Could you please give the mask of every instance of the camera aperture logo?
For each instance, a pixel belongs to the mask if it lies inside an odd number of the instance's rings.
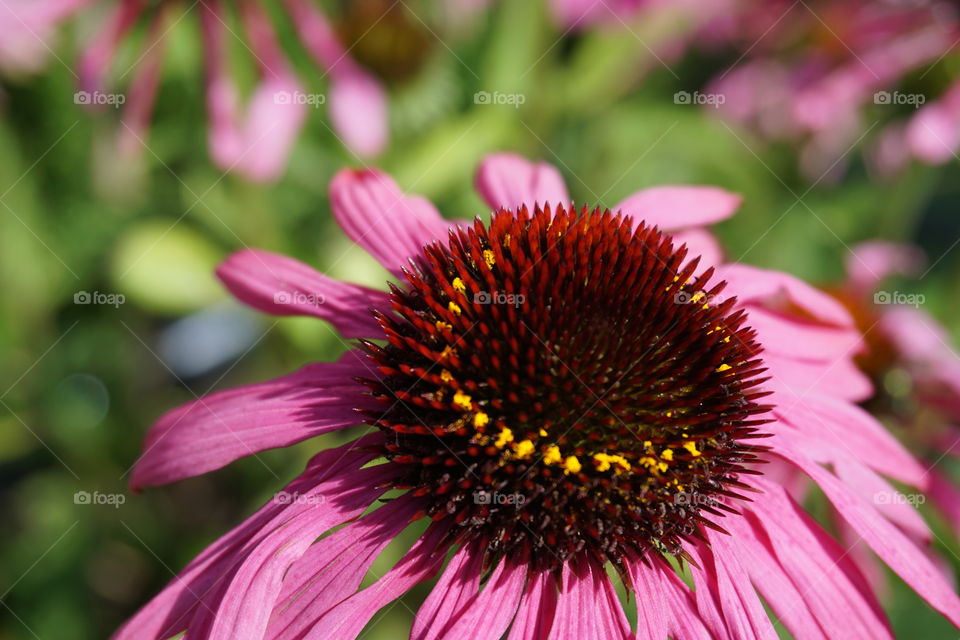
[[[74,293],[73,300],[76,305],[108,305],[116,308],[125,303],[125,295],[118,293],[107,293],[96,291],[91,292],[85,291],[79,291]]]
[[[877,291],[874,295],[874,304],[879,305],[890,305],[911,306],[918,308],[926,303],[924,294],[906,293],[898,291]]]
[[[121,493],[102,493],[98,491],[91,492],[83,491],[76,491],[73,498],[74,504],[81,505],[103,505],[112,506],[118,508],[125,503],[126,499],[125,495]]]
[[[526,303],[526,297],[522,294],[515,294],[498,291],[477,291],[473,297],[474,304],[481,304],[485,305],[490,304],[507,305],[511,305],[516,308]]]
[[[517,109],[526,102],[525,94],[519,93],[502,93],[497,91],[491,92],[483,91],[479,91],[474,94],[474,103],[478,105],[503,105],[512,106]]]
[[[298,291],[289,292],[281,291],[274,294],[274,303],[280,305],[309,305],[318,306],[325,304],[325,297],[321,294],[309,293]]]
[[[519,493],[502,493],[494,491],[475,491],[473,494],[474,503],[480,505],[510,505],[518,507],[522,506],[526,501],[526,495]]]

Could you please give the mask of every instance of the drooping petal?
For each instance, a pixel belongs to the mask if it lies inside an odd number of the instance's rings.
[[[771,307],[787,302],[797,307],[813,318],[827,324],[842,327],[854,327],[854,322],[849,313],[838,301],[801,280],[783,272],[771,271],[736,263],[728,263],[718,269],[716,275],[717,280],[726,280],[729,287],[723,292],[728,295],[736,295],[741,304]]]
[[[729,524],[738,532],[744,532],[742,556],[749,570],[748,558],[769,554],[780,564],[782,572],[792,581],[800,595],[800,601],[789,602],[785,592],[776,602],[781,607],[806,607],[830,637],[838,628],[851,637],[890,638],[891,633],[882,609],[844,549],[831,537],[779,487],[762,479],[756,479],[756,486],[764,491],[763,496],[744,509],[745,517]]]
[[[696,559],[701,568],[691,568],[695,586],[694,592],[697,604],[703,618],[716,635],[739,639],[763,638],[769,640],[775,640],[778,636],[763,608],[744,567],[730,559],[732,551],[724,534],[718,536],[708,529],[706,534],[711,546],[691,545],[686,549]]]
[[[217,268],[217,276],[237,299],[259,310],[276,316],[299,315],[312,315],[330,323],[346,338],[364,337],[371,338],[382,337],[383,332],[370,310],[372,308],[388,309],[388,297],[386,293],[357,285],[337,281],[292,258],[260,250],[246,249],[234,253]]]
[[[348,525],[311,547],[292,565],[286,575],[269,624],[267,635],[272,640],[282,640],[300,638],[314,622],[335,605],[355,592],[379,554],[408,525],[420,505],[407,494],[385,504],[356,522]]]
[[[399,597],[415,585],[433,576],[442,564],[447,548],[441,543],[449,532],[449,527],[442,524],[433,524],[392,569],[373,585],[356,593],[338,604],[321,617],[304,637],[304,640],[349,640],[357,637],[372,617],[383,607]]]
[[[429,595],[415,615],[410,634],[411,640],[435,640],[442,635],[478,590],[482,574],[483,550],[474,545],[463,545],[453,556]]]
[[[815,360],[811,361],[784,357],[771,352],[763,354],[763,362],[772,377],[770,387],[775,387],[790,397],[803,397],[812,393],[820,394],[852,402],[859,402],[865,400],[873,395],[873,386],[869,378],[856,366],[851,357],[839,357],[832,364]]]
[[[764,346],[764,353],[772,353],[793,359],[808,360],[817,360],[832,362],[842,358],[848,359],[862,351],[863,339],[861,333],[851,328],[843,328],[807,322],[782,313],[773,312],[763,308],[751,307],[749,311],[749,324],[757,333],[759,342]]]
[[[444,220],[430,202],[424,198],[403,193],[391,177],[378,170],[341,170],[329,186],[333,215],[349,237],[369,253],[394,275],[402,277],[401,268],[407,264],[409,258],[420,253],[423,246],[435,240],[447,241],[449,227],[454,223]]]
[[[787,453],[792,461],[803,469],[822,489],[838,512],[863,538],[879,557],[925,600],[955,625],[960,627],[960,600],[943,578],[943,576],[917,546],[873,507],[822,467],[791,447],[782,447],[782,441],[778,441],[781,445],[779,450]]]
[[[384,89],[377,80],[356,65],[351,64],[332,75],[330,87],[329,112],[334,130],[340,136],[347,147],[359,155],[367,157],[378,155],[384,148],[389,136],[388,127],[387,100]]]
[[[568,204],[570,200],[562,177],[557,169],[548,163],[533,163],[518,155],[507,153],[496,153],[485,157],[478,168],[475,179],[475,186],[482,198],[492,210],[506,209],[513,210],[525,204],[532,211],[535,204],[546,205]]]
[[[712,636],[705,625],[695,604],[690,589],[664,560],[658,557],[651,557],[644,560],[631,558],[627,565],[638,603],[638,637],[660,638],[671,637],[687,640],[711,640]],[[647,636],[642,635],[643,623],[650,631]]]
[[[293,514],[320,502],[335,517],[333,526],[359,515],[380,493],[372,488],[387,479],[387,468],[360,470],[363,465],[376,455],[364,448],[375,443],[369,436],[338,448],[326,450],[314,457],[304,472],[280,493],[285,499],[273,499],[243,523],[211,545],[184,568],[173,581],[115,633],[114,640],[165,640],[183,631],[200,607],[216,608],[226,578],[267,533]],[[287,495],[297,499],[288,501]]]
[[[629,196],[614,207],[612,211],[621,211],[626,215],[632,216],[636,222],[645,221],[648,226],[655,225],[666,231],[706,226],[723,220],[731,216],[741,204],[742,198],[738,195],[717,187],[668,185],[648,188],[637,192]]]
[[[371,371],[364,357],[356,352],[348,352],[338,362],[310,364],[290,375],[271,381],[215,393],[171,411],[161,417],[148,433],[143,452],[134,468],[130,484],[135,488],[168,483],[217,469],[238,459],[268,449],[286,446],[323,433],[355,425],[362,422],[355,409],[372,404],[373,400],[363,393],[364,388],[353,380],[354,376],[371,377]]]
[[[624,640],[630,636],[630,628],[616,595],[602,566],[595,565],[593,560],[582,558],[577,561],[564,563],[562,574],[562,587],[559,595],[550,638],[558,640],[589,638],[593,640]]]
[[[499,640],[510,625],[518,606],[526,579],[527,566],[526,559],[515,559],[507,557],[503,559],[490,576],[481,592],[473,595],[472,599],[456,616],[441,637],[447,640],[455,640],[461,638],[469,638],[479,640]]]
[[[530,576],[512,625],[508,640],[549,640],[557,605],[557,587],[553,575],[549,572],[535,572]]]

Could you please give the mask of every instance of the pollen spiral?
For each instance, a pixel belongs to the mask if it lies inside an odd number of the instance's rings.
[[[712,268],[697,275],[697,262],[656,229],[601,209],[525,208],[495,212],[488,226],[480,221],[452,232],[447,242],[428,245],[411,263],[405,284],[391,286],[392,309],[377,312],[387,343],[363,343],[383,376],[366,382],[385,407],[368,420],[387,434],[384,456],[403,471],[398,486],[423,497],[428,517],[448,520],[459,539],[480,539],[492,557],[510,553],[524,553],[538,566],[555,567],[581,551],[619,566],[625,555],[652,552],[681,553],[681,541],[699,537],[702,526],[714,527],[743,487],[737,474],[750,473],[765,447],[754,444],[763,423],[760,348],[733,299],[722,299],[723,283],[711,284]]]

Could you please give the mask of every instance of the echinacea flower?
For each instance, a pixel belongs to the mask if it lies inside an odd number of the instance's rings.
[[[856,0],[842,3],[732,2],[726,15],[702,27],[703,39],[728,46],[740,52],[734,65],[720,74],[706,91],[723,96],[720,112],[770,137],[788,139],[802,144],[801,162],[804,170],[817,177],[839,164],[844,155],[881,121],[872,156],[876,167],[890,172],[902,166],[912,156],[929,164],[941,164],[952,158],[960,147],[960,78],[950,71],[960,36],[960,13],[954,3],[938,0],[910,2]]]
[[[851,360],[861,340],[848,313],[833,299],[787,274],[719,262],[704,268],[659,227],[689,233],[732,214],[740,199],[716,187],[659,187],[635,193],[612,211],[573,207],[557,170],[513,156],[487,157],[477,175],[478,190],[494,212],[489,222],[457,223],[444,220],[426,199],[404,194],[388,176],[374,170],[340,172],[331,185],[332,212],[347,234],[396,276],[388,292],[337,282],[290,258],[248,249],[228,258],[217,274],[238,299],[268,313],[313,315],[360,342],[335,363],[313,363],[279,380],[216,393],[165,415],[151,431],[132,479],[138,489],[210,471],[246,455],[366,422],[370,431],[344,446],[319,453],[277,499],[209,547],[117,632],[116,639],[163,639],[185,631],[190,638],[356,638],[378,611],[420,583],[440,574],[412,622],[412,638],[776,638],[765,603],[796,638],[883,638],[892,635],[877,600],[843,548],[761,467],[764,459],[786,460],[808,474],[865,542],[919,594],[956,624],[960,621],[960,602],[925,556],[856,485],[823,465],[843,465],[865,478],[887,475],[916,485],[924,471],[872,418],[853,404],[871,391]],[[361,589],[374,559],[414,520],[427,528],[393,569]],[[608,569],[634,593],[638,611],[635,631],[631,628]]]
[[[868,242],[854,247],[847,261],[847,280],[836,292],[838,299],[848,306],[864,332],[870,350],[861,357],[861,366],[875,381],[876,392],[867,402],[871,412],[883,418],[893,431],[925,461],[929,468],[929,498],[956,531],[960,533],[960,491],[941,463],[960,457],[960,357],[953,347],[947,330],[921,307],[925,299],[919,294],[878,289],[890,274],[917,275],[924,262],[922,252],[915,247],[884,242]]]
[[[334,131],[350,150],[365,157],[379,153],[387,141],[387,110],[385,94],[378,80],[351,58],[326,17],[312,0],[286,0],[282,3],[304,46],[329,82],[327,94],[308,93],[298,80],[277,39],[266,9],[256,0],[235,3],[238,24],[234,25],[223,0],[207,0],[187,5],[169,0],[150,3],[139,0],[123,0],[115,5],[82,56],[78,70],[80,89],[76,102],[86,105],[122,104],[118,149],[128,155],[140,151],[147,137],[153,106],[161,76],[166,40],[186,15],[198,15],[204,56],[206,100],[209,123],[208,142],[212,158],[221,169],[235,171],[253,180],[273,180],[281,173],[308,111],[322,103],[327,105]],[[17,52],[51,49],[48,40],[56,23],[89,8],[92,0],[16,0],[9,6],[0,7],[0,34],[6,34],[0,46],[0,61],[7,44],[16,45]],[[245,105],[230,71],[229,51],[234,39],[240,39],[256,67],[257,83]],[[117,51],[144,21],[147,27],[132,68],[119,68]],[[130,76],[129,87],[121,100],[108,83],[111,70],[122,79]]]

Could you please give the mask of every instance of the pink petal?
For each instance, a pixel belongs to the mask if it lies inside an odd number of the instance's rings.
[[[499,640],[507,630],[516,611],[526,582],[527,564],[524,558],[518,561],[505,557],[493,571],[481,592],[474,595],[466,607],[460,610],[442,637],[449,640],[464,638],[494,640]]]
[[[741,264],[728,263],[718,269],[716,279],[729,282],[725,294],[737,296],[741,305],[753,304],[770,308],[782,307],[785,302],[789,302],[819,321],[841,327],[854,327],[853,319],[847,311],[837,300],[789,274],[761,269]]]
[[[630,638],[629,626],[603,567],[595,564],[595,561],[582,559],[578,566],[569,561],[564,564],[562,576],[563,584],[559,596],[550,638],[556,640],[592,638],[596,640],[617,640]]]
[[[384,90],[378,81],[355,65],[351,65],[342,72],[337,73],[331,77],[329,111],[334,129],[348,148],[359,155],[368,157],[379,154],[386,145],[389,133],[388,128],[387,100]]]
[[[723,250],[713,234],[706,230],[694,228],[671,233],[675,247],[686,244],[688,251],[687,255],[688,259],[700,258],[695,275],[701,274],[709,268],[721,265],[724,260]]]
[[[742,198],[738,195],[717,187],[705,186],[683,186],[667,185],[648,188],[637,192],[628,197],[613,208],[614,212],[621,211],[626,215],[631,215],[637,223],[642,221],[668,231],[709,225],[730,217],[741,204]]]
[[[356,593],[338,604],[321,617],[311,628],[303,640],[348,640],[357,637],[373,616],[382,608],[405,593],[411,588],[435,574],[442,564],[447,548],[440,543],[449,533],[448,527],[434,523],[427,531],[389,572],[371,586]]]
[[[839,479],[862,498],[873,503],[876,509],[917,541],[926,544],[931,543],[932,533],[914,506],[908,501],[906,496],[895,489],[886,481],[857,460],[845,457],[834,462],[834,471]]]
[[[356,592],[374,561],[388,544],[408,526],[420,505],[407,494],[388,502],[354,523],[349,524],[311,547],[292,565],[286,575],[270,621],[267,636],[273,640],[295,639],[301,637],[316,620],[338,603]]]
[[[513,210],[525,205],[532,210],[535,204],[546,205],[569,204],[570,200],[563,179],[556,168],[546,163],[533,163],[518,155],[507,153],[497,153],[486,156],[478,168],[475,180],[475,186],[481,196],[492,210],[506,209]]]
[[[917,248],[909,245],[876,241],[862,243],[852,248],[845,261],[849,282],[859,291],[866,295],[872,292],[886,277],[896,274],[910,275],[917,273],[924,263],[923,253]]]
[[[123,38],[130,32],[145,9],[147,4],[146,0],[135,0],[119,3],[104,22],[104,26],[101,32],[97,34],[82,55],[78,68],[79,84],[82,91],[93,92],[103,89],[107,72],[118,47]]]
[[[782,451],[788,452],[790,459],[814,479],[830,500],[841,516],[858,532],[877,555],[926,601],[955,625],[960,627],[960,600],[927,557],[896,527],[890,523],[871,505],[858,496],[838,479],[798,451],[781,447]]]
[[[405,195],[389,176],[375,169],[362,170],[342,170],[335,177],[330,186],[330,197],[334,217],[350,238],[368,252],[396,276],[402,277],[402,268],[412,256],[419,255],[423,246],[437,240],[446,241],[452,222],[444,220],[430,202],[422,197]]]
[[[363,355],[350,351],[335,363],[311,364],[290,375],[271,381],[215,393],[171,411],[161,417],[148,433],[143,453],[134,467],[131,484],[134,489],[172,482],[220,468],[240,458],[268,449],[286,446],[320,434],[358,424],[362,421],[355,408],[372,405],[373,399],[364,394],[364,388],[352,379],[356,376],[371,377],[371,371]]]
[[[738,639],[757,638],[776,640],[778,636],[763,608],[744,566],[731,560],[733,551],[725,535],[716,535],[708,529],[706,533],[711,547],[691,545],[687,549],[699,562],[701,569],[691,568],[695,586],[694,594],[703,618],[711,628],[724,631],[729,637]]]
[[[862,335],[854,329],[820,325],[783,314],[752,306],[749,309],[748,325],[757,331],[759,341],[764,347],[764,352],[776,354],[790,359],[832,361],[844,358],[848,359],[862,351]]]
[[[822,462],[832,462],[845,457],[854,457],[879,473],[883,474],[915,487],[924,488],[926,471],[923,467],[883,425],[861,408],[846,402],[821,394],[808,394],[803,396],[789,395],[779,399],[774,412],[785,424],[795,427],[794,434],[779,432],[783,437],[788,437],[804,450],[806,454]]]
[[[936,165],[944,164],[954,158],[960,145],[960,116],[953,105],[939,101],[923,107],[909,122],[906,131],[907,144],[915,156],[925,163]]]
[[[386,293],[357,285],[337,281],[296,260],[266,251],[247,249],[234,253],[217,268],[217,275],[235,297],[254,308],[276,316],[299,315],[311,315],[330,322],[342,336],[349,338],[360,337],[375,338],[383,336],[383,332],[370,310],[374,308],[387,309],[389,304]]]
[[[931,479],[929,491],[929,496],[935,506],[944,516],[956,532],[960,532],[960,492],[950,477],[934,468],[930,472]]]
[[[478,592],[482,571],[483,555],[482,550],[473,545],[464,545],[455,553],[431,592],[415,615],[410,636],[412,640],[436,640],[446,631],[469,601]]]
[[[290,501],[273,499],[243,523],[211,545],[182,570],[173,581],[115,633],[114,640],[161,640],[174,636],[183,631],[199,607],[217,608],[225,579],[268,532],[290,514],[301,511],[309,503],[333,501],[335,508],[327,510],[341,522],[360,514],[378,494],[372,487],[386,479],[384,464],[380,469],[360,470],[375,455],[361,448],[374,442],[368,438],[361,441],[355,441],[341,447],[327,450],[314,457],[300,476],[285,488],[284,495],[300,497],[304,500]],[[362,489],[359,494],[344,501],[345,496],[356,494],[356,488]]]
[[[118,149],[122,160],[139,155],[145,142],[162,70],[162,64],[166,48],[166,18],[169,5],[162,5],[152,18],[149,29],[149,36],[143,46],[142,56],[137,65],[127,101],[123,109],[122,126],[118,134]]]
[[[780,565],[779,574],[788,578],[799,594],[798,600],[791,597],[793,590],[777,593],[768,587],[763,591],[773,597],[771,603],[778,613],[792,608],[809,610],[829,638],[839,628],[849,637],[889,638],[890,631],[882,610],[844,550],[831,538],[779,487],[763,480],[755,484],[765,492],[745,509],[745,518],[729,518],[736,550],[744,567],[757,579],[761,574],[753,572],[752,557],[761,558],[767,567]],[[807,631],[816,636],[808,621],[804,628],[790,628],[797,637],[806,637]],[[799,618],[791,616],[784,621],[797,624]]]
[[[773,380],[769,386],[777,386],[791,397],[804,396],[811,393],[821,394],[853,402],[859,402],[873,396],[873,386],[869,379],[853,362],[851,358],[840,358],[831,364],[820,361],[807,361],[783,357],[773,352],[763,354],[763,360]]]
[[[531,575],[524,593],[522,597],[509,634],[508,640],[548,640],[550,633],[557,605],[557,587],[553,575],[548,572],[536,572]]]
[[[713,637],[705,625],[695,604],[690,590],[661,557],[649,557],[643,560],[635,559],[627,564],[633,586],[636,594],[638,606],[638,630],[637,637],[661,638],[665,637],[662,632],[665,627],[670,637],[687,640],[712,640]],[[644,611],[642,618],[653,631],[647,636],[642,635],[639,625],[641,607]]]

